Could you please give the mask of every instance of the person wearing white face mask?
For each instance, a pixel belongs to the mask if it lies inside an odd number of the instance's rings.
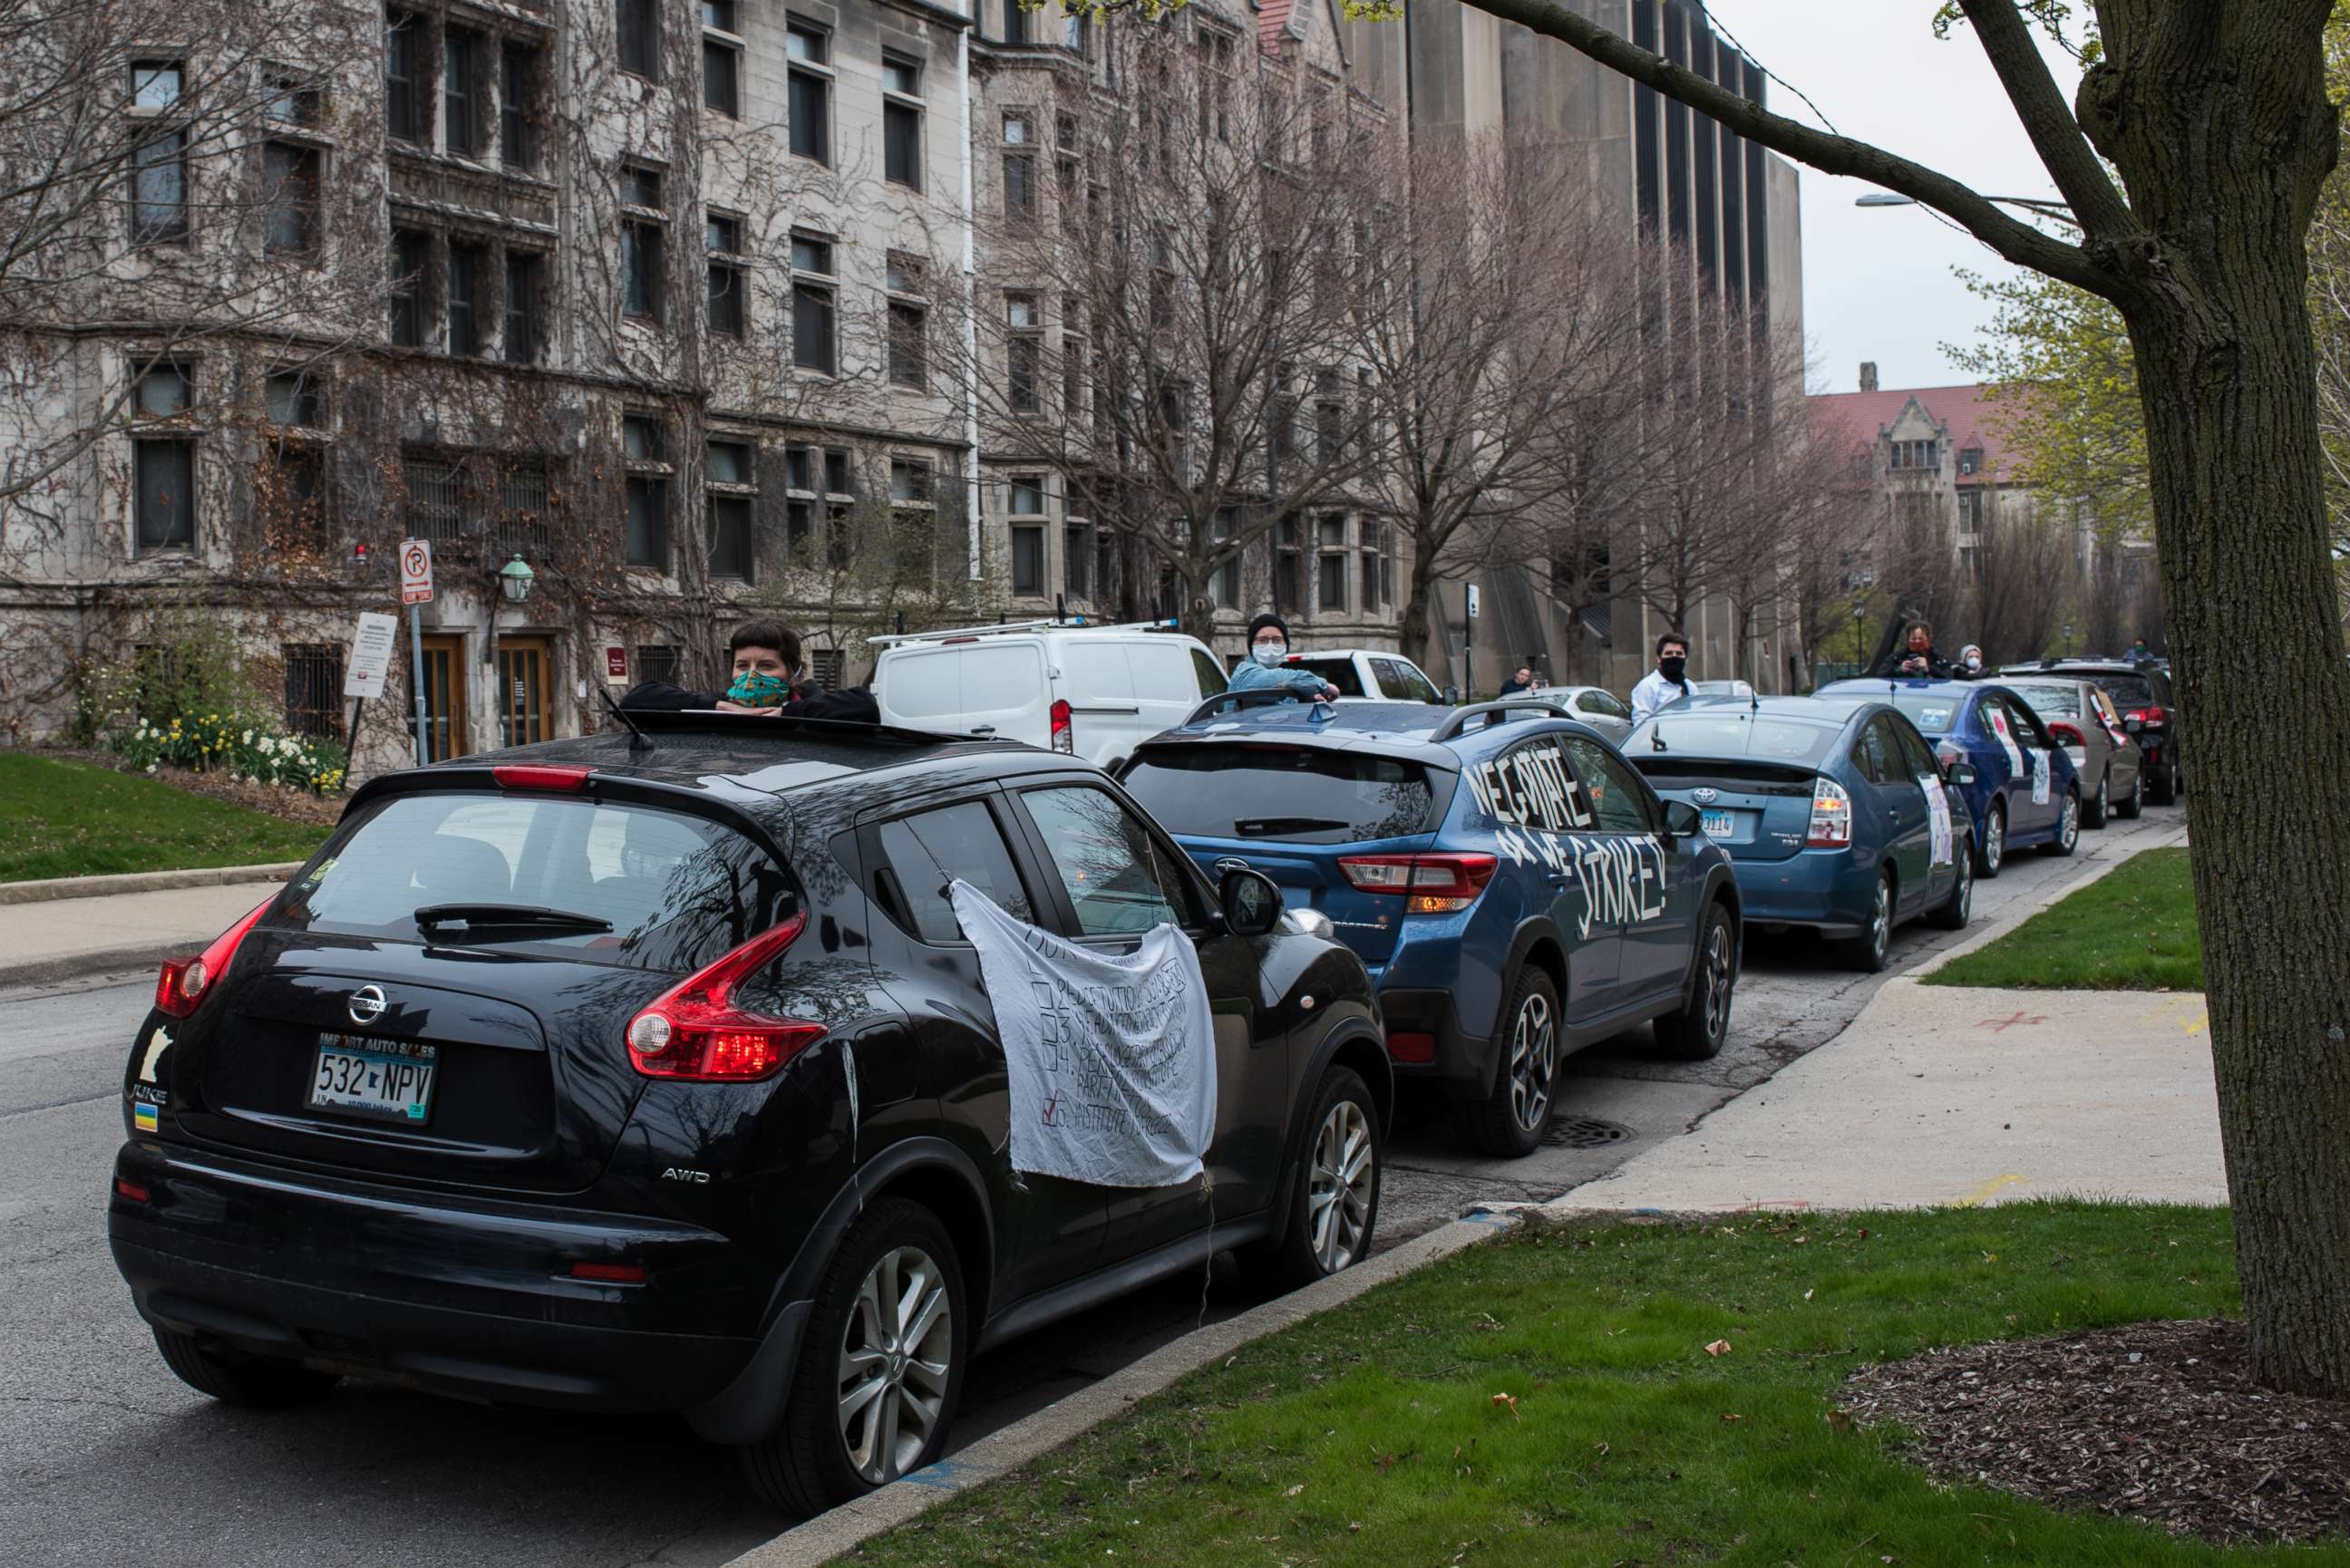
[[[1981,647],[1970,644],[1961,649],[1957,669],[1953,672],[1954,679],[1971,680],[1980,678],[1986,673],[1985,660]]]
[[[1285,667],[1289,640],[1286,624],[1277,616],[1268,612],[1256,617],[1249,628],[1250,658],[1233,670],[1227,689],[1236,692],[1255,690],[1288,690],[1303,699],[1336,700],[1340,694],[1337,689],[1309,670]]]

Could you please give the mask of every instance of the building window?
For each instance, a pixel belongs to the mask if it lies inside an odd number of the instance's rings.
[[[1339,380],[1336,371],[1323,371],[1318,378],[1315,409],[1315,427],[1317,462],[1326,468],[1337,465],[1343,461],[1347,447],[1346,410],[1339,397]]]
[[[713,441],[708,444],[706,466],[710,534],[710,576],[749,582],[753,576],[753,511],[755,493],[753,447],[747,442]]]
[[[1230,98],[1234,50],[1232,35],[1220,28],[1202,26],[1198,36],[1199,60],[1200,135],[1203,140],[1212,136],[1218,142],[1231,141]]]
[[[186,127],[168,119],[179,109],[184,81],[183,65],[177,61],[137,61],[130,67],[130,108],[143,120],[131,158],[131,215],[133,242],[141,245],[183,242],[189,235],[189,201]]]
[[[1040,525],[1015,524],[1011,529],[1013,562],[1013,593],[1024,596],[1041,596],[1045,591],[1045,528]]]
[[[1003,0],[1004,14],[1003,41],[1014,45],[1025,45],[1031,41],[1030,17],[1018,0]]]
[[[325,94],[322,88],[307,79],[283,74],[267,78],[267,86],[272,95],[265,109],[268,118],[283,124],[314,129],[322,123],[324,113]]]
[[[673,646],[640,645],[634,649],[636,678],[639,682],[658,682],[674,684],[677,679],[680,664],[678,651]]]
[[[650,417],[628,417],[623,420],[623,455],[626,471],[624,559],[628,566],[667,572],[669,565],[668,468],[664,431],[658,421]]]
[[[622,307],[624,316],[658,322],[661,317],[663,253],[666,226],[661,211],[661,171],[646,166],[629,165],[622,170],[621,196],[624,211],[620,226]]]
[[[270,141],[263,149],[265,192],[264,249],[275,253],[304,254],[315,249],[317,241],[321,154],[315,149],[286,142]]]
[[[141,425],[134,441],[134,508],[140,550],[192,546],[194,513],[192,490],[194,445],[190,437]],[[192,400],[190,370],[174,363],[151,366],[139,379],[134,412],[140,421],[172,420],[188,413]]]
[[[616,0],[619,69],[650,80],[660,80],[659,0]]]
[[[743,56],[734,0],[706,0],[701,7],[705,32],[702,43],[703,107],[729,118],[740,118]]]
[[[424,341],[422,303],[426,251],[426,236],[411,231],[394,231],[389,251],[389,336],[393,346],[421,347]]]
[[[1089,57],[1089,18],[1085,13],[1065,5],[1062,19],[1062,47],[1074,52],[1081,58]]]
[[[1364,610],[1367,613],[1378,609],[1388,602],[1382,580],[1380,550],[1386,541],[1388,525],[1373,524],[1367,520],[1361,525],[1359,560],[1360,589]]]
[[[1972,476],[1981,470],[1984,452],[1981,447],[1969,447],[1960,450],[1959,472],[1962,475]]]
[[[1064,591],[1073,598],[1089,598],[1092,593],[1091,581],[1093,529],[1089,524],[1079,521],[1070,521],[1064,525]]]
[[[894,299],[888,306],[889,346],[889,376],[892,384],[919,391],[927,388],[927,313],[921,306]]]
[[[1007,218],[1024,221],[1033,218],[1035,212],[1035,159],[1029,154],[1007,152],[1003,158],[1004,213]]]
[[[543,264],[541,256],[528,253],[508,252],[505,263],[504,333],[502,356],[509,363],[532,363],[536,359],[539,281]]]
[[[856,504],[851,453],[844,450],[831,449],[824,452],[824,483],[827,498],[826,524],[827,562],[835,570],[849,566],[854,554],[851,523]]]
[[[837,285],[834,273],[834,243],[827,238],[795,233],[792,238],[793,353],[795,367],[829,375],[837,373]]]
[[[1317,521],[1321,553],[1318,561],[1318,609],[1343,613],[1347,607],[1346,575],[1347,535],[1347,519],[1341,514],[1326,514]]]
[[[884,95],[883,116],[885,180],[920,192],[922,188],[921,155],[923,108],[920,99],[920,66],[915,61],[891,55],[884,55],[882,66]]]
[[[1041,406],[1040,378],[1042,354],[1042,317],[1037,297],[1030,294],[1006,295],[1006,320],[1010,334],[1007,343],[1007,395],[1010,408],[1016,412],[1036,412]]]
[[[487,268],[487,254],[478,247],[454,244],[449,249],[447,275],[448,352],[458,357],[477,357],[484,349],[480,316],[480,296]]]
[[[343,737],[343,649],[333,645],[286,645],[282,647],[285,679],[285,717],[290,732],[339,742]]]
[[[532,120],[534,89],[538,72],[538,56],[536,50],[511,41],[502,45],[499,117],[501,162],[509,169],[525,171],[536,167],[536,151]]]
[[[385,78],[387,134],[394,140],[421,144],[427,130],[418,88],[419,45],[423,24],[415,16],[395,12],[387,16]]]
[[[707,306],[711,331],[740,339],[745,331],[744,295],[746,284],[741,242],[741,219],[714,213],[706,215],[705,244],[707,254]]]
[[[301,370],[286,370],[269,374],[265,386],[266,415],[269,424],[278,428],[319,429],[324,427],[322,400],[316,383],[310,376]]]
[[[830,161],[829,99],[830,87],[829,32],[795,18],[786,27],[786,54],[789,61],[787,103],[789,151],[828,165]]]
[[[482,40],[479,34],[454,27],[444,28],[442,42],[442,109],[444,149],[448,153],[470,157],[479,151],[480,134],[478,113],[481,107],[478,71]]]

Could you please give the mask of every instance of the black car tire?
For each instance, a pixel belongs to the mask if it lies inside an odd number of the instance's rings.
[[[1929,921],[1939,929],[1953,930],[1964,929],[1970,922],[1975,877],[1971,843],[1960,845],[1954,862],[1959,879],[1948,898],[1929,914]]]
[[[1688,1005],[1655,1019],[1655,1035],[1659,1054],[1676,1060],[1706,1061],[1717,1055],[1725,1043],[1737,975],[1738,949],[1731,918],[1726,906],[1719,901],[1711,904],[1700,928]]]
[[[1478,1152],[1499,1158],[1521,1158],[1540,1147],[1555,1110],[1561,1015],[1556,991],[1548,974],[1532,963],[1523,965],[1501,1019],[1494,1084],[1483,1099],[1460,1104],[1455,1113],[1461,1139]]]
[[[312,1368],[294,1360],[246,1355],[210,1346],[197,1337],[158,1326],[151,1330],[157,1348],[172,1371],[192,1388],[228,1406],[254,1408],[279,1408],[307,1402],[324,1395],[340,1381],[339,1375]]]
[[[2056,838],[2039,847],[2043,855],[2059,857],[2071,857],[2077,847],[2082,824],[2082,809],[2077,790],[2067,790],[2060,814],[2060,821]]]
[[[2166,805],[2176,804],[2183,787],[2178,770],[2175,761],[2166,761],[2154,781],[2150,794],[2153,804]]]
[[[783,1420],[773,1436],[738,1449],[743,1475],[763,1501],[807,1518],[937,1460],[957,1409],[972,1337],[958,1254],[946,1229],[929,1209],[901,1199],[874,1202],[846,1233],[816,1289]],[[909,1254],[918,1254],[937,1271],[934,1284],[944,1292],[947,1363],[934,1413],[919,1451],[908,1459],[886,1458],[880,1478],[860,1473],[844,1432],[842,1369],[852,1332],[867,1334],[858,1314],[865,1287],[889,1260],[894,1268],[905,1268]],[[900,1411],[920,1407],[901,1388],[910,1369],[925,1364],[913,1355],[899,1357],[895,1348],[880,1353],[884,1388],[861,1408],[868,1414],[896,1398]]]
[[[2141,814],[2145,799],[2146,789],[2143,766],[2134,775],[2130,794],[2114,806],[2115,813],[2124,819],[2137,819]]]
[[[2107,826],[2111,813],[2110,787],[2111,784],[2109,767],[2101,776],[2096,794],[2093,800],[2085,804],[2083,809],[2081,826],[2091,829],[2101,829]]]
[[[1842,948],[1849,966],[1864,973],[1881,973],[1889,963],[1889,942],[1897,905],[1891,870],[1881,869],[1877,883],[1876,902],[1871,918],[1859,936],[1846,940]]]
[[[1287,1225],[1279,1240],[1237,1250],[1237,1259],[1252,1291],[1267,1296],[1284,1293],[1339,1272],[1367,1256],[1375,1230],[1382,1186],[1384,1137],[1374,1100],[1364,1080],[1351,1069],[1335,1066],[1325,1074],[1305,1123],[1305,1141],[1298,1152]],[[1348,1177],[1356,1155],[1367,1153],[1367,1168]],[[1332,1218],[1326,1231],[1318,1223],[1326,1213]]]
[[[2006,840],[2006,812],[2003,801],[1994,798],[1985,816],[1983,839],[1975,848],[1975,870],[1979,879],[1989,880],[1997,878],[2005,862]]]

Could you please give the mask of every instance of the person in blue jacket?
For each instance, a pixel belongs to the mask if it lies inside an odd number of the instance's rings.
[[[1307,670],[1285,667],[1289,640],[1286,625],[1277,615],[1269,612],[1257,616],[1249,628],[1250,656],[1233,670],[1227,689],[1232,691],[1288,689],[1303,699],[1336,700],[1340,694],[1338,689]]]

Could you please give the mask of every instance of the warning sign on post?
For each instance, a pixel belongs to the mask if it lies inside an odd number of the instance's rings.
[[[397,617],[373,612],[360,614],[348,660],[343,696],[373,700],[381,697],[386,672],[393,655],[397,631]]]
[[[403,606],[431,602],[434,597],[431,547],[429,542],[418,538],[402,542],[400,555]]]

